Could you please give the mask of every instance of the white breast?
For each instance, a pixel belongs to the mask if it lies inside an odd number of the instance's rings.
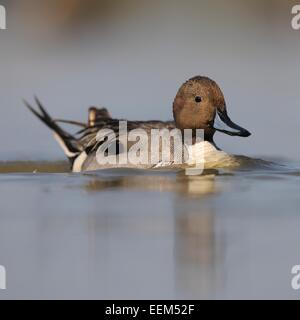
[[[226,162],[231,161],[232,157],[223,151],[219,150],[212,144],[206,141],[204,141],[191,145],[186,145],[188,152],[189,157],[187,163],[189,166],[193,166],[197,165],[200,166],[204,166],[207,168],[213,167],[220,166]]]

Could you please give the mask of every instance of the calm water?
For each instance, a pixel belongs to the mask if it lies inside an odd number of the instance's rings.
[[[246,139],[236,139],[220,134],[215,135],[218,146],[227,152],[253,156],[262,154],[272,158],[277,155],[298,161],[273,160],[276,164],[239,157],[241,167],[232,170],[207,171],[204,176],[188,177],[176,172],[107,171],[86,175],[70,174],[65,162],[0,162],[0,262],[7,270],[7,291],[0,291],[0,298],[285,298],[300,298],[300,293],[291,289],[291,267],[300,263],[300,215],[299,204],[300,170],[299,127],[299,73],[300,32],[291,28],[293,0],[225,0],[175,0],[154,1],[138,0],[106,1],[1,0],[8,12],[8,29],[0,33],[0,103],[0,161],[27,159],[56,160],[62,155],[46,127],[32,116],[22,103],[22,97],[31,102],[34,94],[38,95],[53,117],[80,120],[87,119],[87,108],[92,105],[107,107],[114,117],[135,120],[168,120],[172,118],[172,103],[179,86],[187,79],[198,74],[206,75],[216,80],[224,92],[230,116],[235,122],[251,131],[253,135]]]
[[[300,237],[299,191],[300,181],[300,165],[282,161],[278,164],[244,159],[240,168],[233,170],[210,170],[199,176],[189,177],[177,172],[163,172],[116,170],[80,175],[68,173],[66,163],[1,163],[0,172],[0,263],[6,267],[8,291],[0,291],[0,298],[126,298],[181,298],[300,298],[300,293],[291,289],[291,266],[300,263],[299,249]]]

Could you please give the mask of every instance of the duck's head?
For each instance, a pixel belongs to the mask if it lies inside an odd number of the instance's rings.
[[[88,113],[88,122],[89,126],[95,126],[95,125],[99,120],[108,119],[112,117],[106,108],[102,108],[90,107]]]
[[[179,90],[175,98],[173,105],[173,111],[176,127],[182,130],[185,129],[204,129],[205,140],[213,141],[213,136],[216,131],[219,131],[234,136],[248,137],[252,133],[232,122],[227,113],[226,104],[223,93],[217,84],[212,80],[206,77],[196,76],[184,83]]]

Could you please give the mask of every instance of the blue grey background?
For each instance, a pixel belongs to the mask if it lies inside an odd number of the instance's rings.
[[[299,299],[300,293],[291,288],[292,266],[300,264],[299,252],[300,234],[299,202],[300,154],[298,146],[299,124],[299,74],[300,32],[291,29],[291,8],[297,1],[279,0],[153,0],[36,0],[8,1],[0,0],[7,7],[8,29],[0,33],[0,262],[7,270],[7,291],[0,291],[0,299],[32,298],[173,299],[288,298]],[[219,146],[230,153],[267,158],[285,158],[293,161],[278,161],[286,166],[251,160],[234,169],[219,169],[202,176],[184,176],[171,172],[165,173],[139,172],[127,170],[78,175],[67,172],[64,166],[52,160],[65,158],[49,131],[22,104],[22,97],[31,100],[36,93],[55,117],[84,120],[90,105],[106,106],[114,116],[131,119],[170,119],[173,99],[182,82],[197,74],[206,75],[216,80],[224,91],[229,112],[233,120],[251,131],[253,135],[246,139],[217,135],[216,140]],[[19,160],[51,160],[51,164],[34,162],[26,165]],[[4,160],[17,160],[5,165]]]
[[[218,134],[217,141],[220,147],[226,151],[236,154],[272,156],[299,159],[300,155],[297,145],[299,130],[299,69],[300,31],[294,31],[291,27],[291,8],[295,1],[268,0],[260,1],[173,0],[157,1],[77,1],[41,1],[25,0],[7,2],[8,30],[0,32],[0,98],[1,106],[0,129],[0,160],[32,159],[53,159],[64,158],[62,153],[47,130],[22,107],[22,98],[31,99],[36,93],[54,116],[81,120],[86,118],[87,107],[91,105],[106,106],[114,116],[131,119],[172,119],[171,110],[173,99],[180,85],[188,78],[198,74],[206,75],[216,80],[224,92],[231,118],[254,133],[250,139],[233,138]]]

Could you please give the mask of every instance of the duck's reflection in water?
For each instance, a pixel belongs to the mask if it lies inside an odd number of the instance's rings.
[[[175,268],[177,290],[186,294],[188,298],[201,298],[214,297],[216,287],[217,275],[216,271],[220,260],[218,254],[217,246],[220,245],[216,240],[214,208],[202,208],[195,203],[189,206],[182,202],[175,205],[176,210],[175,217],[175,226],[176,230],[175,237],[174,253],[176,261]]]
[[[220,263],[220,252],[217,248],[221,244],[216,242],[215,223],[215,213],[210,200],[208,205],[205,200],[222,191],[222,188],[216,179],[219,174],[218,170],[207,170],[198,176],[187,176],[183,173],[160,175],[148,175],[116,177],[109,180],[99,178],[93,179],[85,185],[85,189],[89,192],[97,192],[114,188],[127,190],[142,191],[157,191],[170,193],[174,194],[173,203],[173,215],[174,219],[172,224],[168,226],[163,224],[167,221],[155,215],[149,219],[144,217],[140,218],[137,216],[135,226],[147,232],[155,230],[157,232],[170,232],[174,235],[173,244],[174,270],[176,291],[183,293],[188,298],[213,297],[215,292],[218,279],[217,268]],[[156,224],[161,225],[156,228]]]
[[[204,170],[201,175],[186,175],[184,171],[176,173],[177,174],[164,172],[160,176],[158,171],[151,175],[128,175],[113,177],[105,177],[98,176],[91,180],[83,186],[86,191],[91,192],[96,192],[109,189],[123,189],[127,191],[149,191],[170,192],[180,196],[180,197],[199,198],[217,193],[219,191],[216,185],[215,178],[219,173],[216,169]]]

